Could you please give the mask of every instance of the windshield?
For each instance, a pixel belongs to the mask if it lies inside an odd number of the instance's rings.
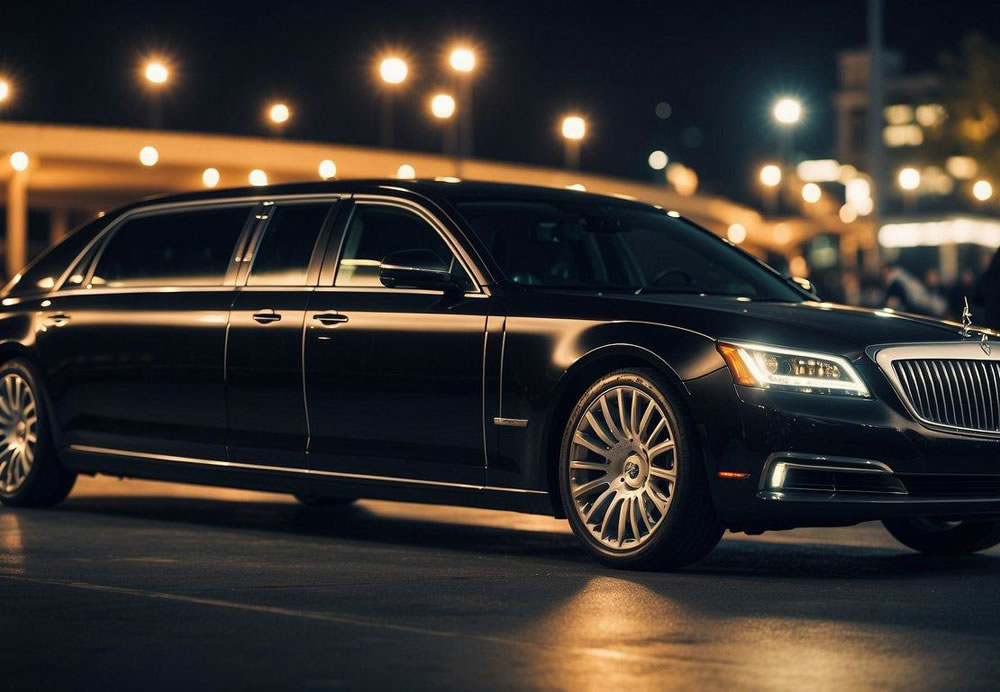
[[[804,297],[777,275],[708,232],[658,209],[593,201],[565,201],[494,199],[456,199],[455,204],[510,280],[525,287],[637,293],[703,294],[798,302]]]

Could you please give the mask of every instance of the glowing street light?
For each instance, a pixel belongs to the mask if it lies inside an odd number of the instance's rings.
[[[759,180],[764,186],[772,188],[780,184],[782,177],[782,172],[780,167],[774,164],[767,164],[760,169],[759,176]]]
[[[9,161],[13,169],[18,172],[24,172],[29,167],[30,160],[27,154],[22,151],[16,151],[10,155]]]
[[[811,204],[818,202],[822,196],[821,188],[815,183],[808,183],[803,186],[801,193],[804,201]]]
[[[799,122],[802,112],[802,103],[797,99],[785,97],[778,100],[775,104],[773,110],[774,118],[780,123],[784,125],[793,125]]]
[[[907,167],[900,170],[897,178],[899,186],[906,191],[911,191],[915,190],[919,187],[921,180],[921,176],[920,171],[912,167]]]
[[[444,93],[438,93],[433,96],[430,101],[430,106],[431,112],[435,118],[442,120],[446,120],[450,118],[455,114],[456,108],[456,104],[455,100],[450,94]]]
[[[648,164],[651,169],[658,171],[663,170],[669,162],[669,158],[667,154],[661,150],[656,150],[651,152],[648,158]]]
[[[206,168],[203,172],[202,177],[202,181],[205,186],[209,188],[213,188],[217,186],[221,179],[220,172],[215,168]]]
[[[574,169],[579,167],[581,142],[586,135],[586,122],[581,116],[575,115],[568,115],[563,118],[561,125],[561,132],[564,139],[565,147],[565,162],[567,168]]]
[[[416,172],[414,167],[409,164],[401,164],[397,170],[396,177],[399,179],[411,180],[416,178]]]
[[[745,241],[747,236],[747,230],[742,224],[734,223],[727,228],[727,236],[730,241],[735,244],[739,244]]]
[[[378,73],[384,87],[382,97],[381,120],[381,142],[384,147],[391,148],[393,144],[393,93],[396,88],[405,81],[408,75],[408,65],[403,58],[396,56],[387,56],[380,61],[378,67]]]
[[[0,78],[0,104],[2,104],[8,100],[10,96],[11,90],[9,81],[3,78]]]
[[[291,113],[287,105],[283,103],[273,103],[268,110],[268,117],[271,122],[278,125],[284,124],[289,120]]]
[[[973,196],[980,201],[987,201],[993,196],[993,186],[988,180],[977,180],[973,186]]]
[[[469,73],[474,70],[476,63],[476,57],[474,53],[471,49],[464,47],[456,47],[451,52],[449,56],[449,62],[452,68],[459,72]]]
[[[249,173],[248,179],[251,185],[256,186],[266,186],[268,183],[268,178],[266,173],[260,169],[254,169]]]
[[[337,173],[337,167],[334,161],[328,159],[321,161],[318,167],[318,173],[323,180],[327,180],[336,177]]]
[[[448,59],[450,67],[456,74],[456,87],[458,94],[458,100],[462,103],[463,109],[456,119],[456,139],[458,160],[456,173],[461,176],[461,160],[472,156],[473,144],[472,74],[476,67],[477,59],[475,52],[468,46],[458,45],[451,50]]]
[[[399,57],[393,56],[384,58],[380,63],[379,68],[379,73],[381,78],[385,83],[395,85],[404,82],[408,74],[408,66],[405,60]]]
[[[157,85],[165,84],[169,78],[169,69],[162,61],[154,59],[147,62],[144,68],[144,75],[146,80],[152,84]]]
[[[143,146],[139,153],[139,159],[142,165],[148,167],[155,166],[158,161],[159,155],[157,149],[152,146]]]

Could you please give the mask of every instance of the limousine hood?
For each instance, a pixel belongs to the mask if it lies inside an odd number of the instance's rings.
[[[798,303],[758,301],[742,301],[735,299],[693,296],[635,296],[657,312],[662,312],[665,322],[697,331],[715,339],[731,339],[840,353],[854,358],[870,345],[898,343],[953,341],[960,339],[961,325],[910,314],[809,301]]]

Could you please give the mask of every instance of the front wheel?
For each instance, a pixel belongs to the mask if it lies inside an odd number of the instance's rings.
[[[914,519],[891,519],[883,522],[890,534],[903,545],[920,552],[937,555],[960,555],[978,552],[1000,544],[1000,521],[953,521],[931,518],[916,518]]]
[[[598,380],[582,395],[571,414],[563,438],[559,463],[559,476],[564,509],[573,530],[590,553],[609,566],[628,569],[673,569],[697,561],[713,549],[724,533],[716,518],[695,428],[672,388],[655,370],[637,369],[616,371]]]
[[[16,359],[0,365],[0,502],[8,506],[44,507],[58,504],[70,493],[77,475],[62,467],[57,457],[51,435],[51,425],[42,395],[41,384],[32,366],[26,361]]]

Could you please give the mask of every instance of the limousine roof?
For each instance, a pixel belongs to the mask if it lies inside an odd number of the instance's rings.
[[[607,203],[647,207],[654,206],[631,198],[589,193],[573,189],[565,189],[530,185],[449,179],[403,180],[388,178],[384,179],[364,179],[292,183],[255,187],[227,188],[148,197],[129,204],[116,211],[121,212],[152,205],[248,197],[254,198],[291,195],[347,194],[383,194],[389,192],[403,192],[423,196],[435,201],[467,197],[485,197],[490,196],[529,199],[558,199],[569,200],[578,199],[582,196]]]

